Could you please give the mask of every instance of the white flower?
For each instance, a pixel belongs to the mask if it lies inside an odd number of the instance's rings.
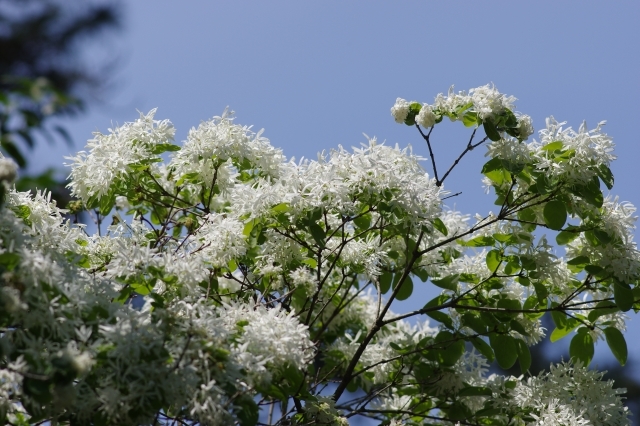
[[[69,176],[71,182],[68,186],[71,190],[72,195],[76,196],[86,202],[93,196],[100,197],[108,193],[114,183],[122,180],[131,172],[130,166],[149,159],[154,155],[153,150],[156,145],[169,143],[173,140],[175,129],[169,120],[158,121],[153,119],[157,109],[153,109],[146,115],[140,112],[140,118],[133,122],[127,123],[114,129],[109,129],[109,134],[105,135],[99,132],[94,132],[94,139],[89,140],[87,144],[90,153],[83,151],[79,152],[76,157],[66,157],[74,162],[70,164],[72,170]]]
[[[428,104],[424,104],[415,119],[417,123],[425,127],[431,127],[435,125],[437,118],[432,109]]]
[[[240,324],[238,344],[241,348],[240,352],[248,352],[265,360],[276,369],[284,368],[288,363],[299,369],[303,369],[313,356],[314,352],[314,345],[309,339],[308,328],[300,323],[293,312],[289,313],[277,308],[268,309],[260,305],[252,306],[248,304],[231,304],[222,306],[219,312],[220,320],[229,333],[237,333]]]
[[[519,140],[522,141],[527,140],[530,135],[534,133],[534,130],[531,117],[527,115],[518,115],[518,128]]]
[[[409,114],[410,104],[409,102],[401,98],[397,98],[397,99],[394,105],[391,109],[391,114],[394,118],[397,123],[403,123]]]
[[[7,185],[11,184],[16,180],[17,176],[17,165],[12,159],[3,157],[0,153],[0,183]]]

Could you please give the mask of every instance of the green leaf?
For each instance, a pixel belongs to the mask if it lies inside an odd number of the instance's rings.
[[[543,146],[541,149],[545,151],[549,151],[553,152],[554,151],[562,148],[563,144],[563,142],[561,141],[555,141]]]
[[[572,339],[570,345],[570,356],[576,360],[581,361],[585,367],[589,365],[594,355],[594,343],[592,338],[585,327],[581,327],[578,332]]]
[[[570,271],[574,273],[578,273],[584,270],[585,266],[589,264],[590,263],[590,259],[586,256],[579,256],[577,257],[572,259],[567,262],[568,267]]]
[[[491,334],[489,337],[491,346],[495,354],[497,362],[502,369],[509,369],[514,365],[518,357],[518,350],[516,342],[516,339],[509,335],[505,334]]]
[[[602,244],[607,244],[611,242],[612,238],[606,231],[598,229],[596,229],[592,231],[597,240]]]
[[[623,366],[626,364],[628,352],[627,351],[627,345],[624,337],[622,333],[617,328],[611,327],[607,327],[604,331],[607,343],[611,350],[613,354],[621,365]]]
[[[465,344],[461,337],[445,330],[439,332],[434,341],[437,347],[442,349],[434,351],[438,362],[445,366],[453,366],[461,358],[465,351]]]
[[[492,273],[496,271],[501,263],[502,255],[499,250],[492,250],[487,253],[486,258],[486,264],[488,268]]]
[[[493,141],[498,141],[502,138],[501,137],[497,129],[495,124],[489,119],[485,119],[483,122],[483,126],[486,134],[492,142]]]
[[[442,312],[438,311],[431,311],[426,313],[426,315],[435,320],[441,323],[447,327],[448,328],[453,330],[454,326],[452,318],[448,315]]]
[[[353,221],[357,228],[362,229],[362,230],[367,229],[370,227],[372,218],[371,214],[367,213],[367,214],[360,215],[354,218]]]
[[[325,241],[326,235],[324,229],[317,224],[315,223],[310,223],[309,226],[309,230],[313,238],[320,247],[324,247],[325,245]]]
[[[469,312],[466,312],[461,317],[461,324],[470,328],[477,333],[483,335],[487,333],[488,329],[486,323],[482,319],[482,318]]]
[[[521,373],[524,374],[528,371],[531,365],[532,360],[531,355],[529,348],[525,342],[521,339],[517,339],[516,342],[518,355],[518,359],[520,367]]]
[[[100,213],[103,215],[107,215],[112,209],[115,204],[115,194],[112,190],[101,198],[100,197],[99,207]]]
[[[610,169],[607,165],[603,164],[597,168],[597,171],[598,175],[603,182],[609,190],[611,190],[614,184],[614,177]]]
[[[427,271],[423,268],[417,268],[412,271],[422,282],[426,282],[428,280],[429,276]]]
[[[555,342],[565,337],[575,329],[579,324],[578,322],[572,319],[574,321],[568,324],[567,323],[567,328],[560,328],[556,327],[550,336],[550,340],[551,342]]]
[[[467,111],[463,116],[462,120],[463,124],[467,127],[470,127],[478,125],[478,117],[477,113],[472,111]]]
[[[431,282],[435,285],[441,288],[453,291],[457,291],[457,286],[459,279],[459,274],[455,274],[439,279],[431,279]]]
[[[391,287],[391,285],[393,278],[393,274],[390,272],[386,271],[380,276],[379,280],[380,290],[381,294],[384,294],[388,292]]]
[[[280,203],[270,208],[270,210],[271,212],[276,214],[288,212],[290,208],[289,204],[287,203]]]
[[[526,208],[517,212],[517,216],[519,220],[526,223],[521,223],[523,229],[529,232],[533,232],[537,225],[536,226],[537,219],[536,214],[534,210],[530,208]]]
[[[556,237],[556,242],[560,245],[565,245],[576,239],[580,234],[580,233],[581,232],[568,229],[560,232]]]
[[[544,208],[543,213],[544,221],[548,227],[554,230],[561,230],[565,223],[567,218],[567,213],[565,205],[562,201],[554,200],[547,203]]]
[[[588,315],[588,320],[592,322],[596,321],[599,317],[617,312],[620,310],[617,305],[613,302],[606,300],[597,303],[593,310],[590,311]]]
[[[398,291],[396,295],[396,299],[400,301],[408,299],[411,295],[413,291],[414,286],[411,278],[412,277],[408,276],[403,280],[402,284],[396,284],[394,279],[394,290],[399,286]]]
[[[597,176],[593,178],[593,179],[586,184],[576,185],[570,187],[571,192],[579,196],[589,203],[599,208],[602,207],[604,198],[602,193],[600,189],[600,182]]]
[[[493,362],[495,356],[494,352],[489,344],[479,337],[474,337],[470,339],[470,340],[475,349],[479,351],[489,362]]]
[[[445,225],[441,219],[440,218],[436,218],[432,220],[432,222],[433,226],[445,236],[448,236],[448,231]]]
[[[634,299],[633,292],[628,284],[619,282],[615,280],[613,285],[614,299],[617,306],[624,312],[629,311],[633,307]]]
[[[511,175],[505,168],[503,161],[497,158],[493,158],[486,163],[484,165],[481,172],[495,184],[499,186],[501,185],[506,181],[511,181]]]
[[[173,152],[178,151],[182,148],[180,146],[166,143],[159,143],[161,144],[157,144],[152,148],[151,153],[154,154],[161,154],[168,151],[169,151]]]
[[[490,236],[479,236],[474,238],[467,241],[462,240],[458,240],[458,243],[463,246],[470,247],[477,247],[494,246],[495,242],[494,238]]]

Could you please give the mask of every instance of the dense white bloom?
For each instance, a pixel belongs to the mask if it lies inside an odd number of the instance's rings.
[[[594,426],[628,425],[628,415],[627,408],[622,406],[620,394],[626,391],[622,389],[614,389],[612,380],[606,381],[602,380],[603,373],[568,364],[559,364],[551,367],[550,371],[520,382],[511,395],[512,401],[507,403],[522,407],[531,407],[537,411],[538,420],[540,425],[547,425],[554,415],[563,420],[568,418],[583,419],[583,422],[567,423],[573,425],[590,424]]]
[[[431,127],[435,125],[437,118],[432,109],[432,107],[427,104],[424,104],[415,119],[417,123],[425,127]]]
[[[407,101],[401,98],[397,98],[397,99],[394,105],[391,109],[391,113],[397,123],[403,123],[407,117],[409,113],[410,106],[410,102]]]
[[[153,152],[156,145],[161,144],[170,144],[173,140],[175,129],[169,120],[153,120],[157,109],[153,109],[147,114],[140,113],[140,118],[133,122],[127,123],[114,129],[109,129],[110,133],[106,135],[99,132],[94,132],[94,139],[89,140],[87,144],[90,152],[82,151],[74,157],[67,157],[72,161],[69,187],[73,195],[86,202],[93,196],[102,196],[108,193],[114,183],[121,181],[131,172],[130,166],[149,160],[154,156]]]
[[[224,266],[231,260],[244,255],[247,245],[243,233],[244,224],[236,219],[222,214],[212,213],[204,218],[204,222],[192,239],[196,240],[200,245],[200,251],[205,261],[217,267]]]
[[[289,364],[301,369],[310,360],[314,353],[314,345],[309,339],[307,327],[301,324],[292,312],[288,313],[278,308],[268,309],[260,305],[253,306],[246,304],[230,304],[223,307],[219,312],[220,320],[229,333],[239,333],[238,342],[238,352],[248,352],[255,356],[261,357],[275,368],[283,368]]]
[[[519,140],[522,141],[526,140],[531,135],[534,133],[534,130],[531,117],[527,115],[517,115],[518,122],[518,126]]]
[[[616,158],[612,152],[614,147],[611,137],[601,130],[606,122],[602,121],[593,130],[587,130],[586,122],[583,122],[578,131],[574,131],[571,127],[563,128],[565,122],[557,122],[552,116],[546,119],[546,128],[539,131],[540,141],[535,141],[529,145],[533,156],[537,161],[536,167],[552,176],[562,176],[567,178],[569,182],[578,182],[585,183],[597,174],[593,168],[601,165],[609,166],[610,162]],[[562,143],[561,149],[570,153],[566,161],[554,161],[553,151],[545,150],[545,146],[558,141]]]
[[[513,111],[514,107],[513,103],[516,99],[515,97],[502,94],[492,85],[487,85],[475,88],[474,88],[469,91],[470,98],[474,108],[480,118],[483,119],[493,118],[495,115],[499,115],[507,109]]]

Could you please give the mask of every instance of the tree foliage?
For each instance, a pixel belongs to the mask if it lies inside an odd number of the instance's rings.
[[[605,342],[622,365],[628,358],[623,332],[627,312],[639,310],[640,257],[633,239],[634,207],[602,193],[613,187],[611,138],[602,131],[603,122],[590,131],[584,124],[576,131],[550,117],[535,141],[530,117],[515,113],[514,99],[488,86],[437,97],[432,105],[398,99],[391,111],[395,121],[414,127],[429,148],[432,177],[409,148],[390,147],[373,140],[351,151],[340,147],[315,161],[291,162],[262,135],[235,123],[231,111],[193,128],[182,145],[173,144],[174,128],[168,120],[155,120],[155,110],[106,134],[97,133],[71,165],[72,214],[89,209],[99,230],[90,236],[85,226],[69,223],[43,193],[32,195],[8,189],[0,216],[2,285],[0,319],[0,416],[13,425],[50,420],[65,424],[274,424],[344,424],[361,415],[385,424],[556,425],[625,425],[629,419],[620,394],[600,373],[588,369],[597,340]],[[446,207],[445,181],[466,154],[484,144],[489,158],[480,173],[494,195],[497,212],[471,217]],[[549,340],[570,339],[570,360],[530,377],[531,347],[546,337],[540,318],[549,311],[555,325]],[[443,170],[432,149],[432,139],[445,118],[468,127],[470,136],[453,165]],[[396,301],[420,297],[420,289],[434,285],[442,292],[415,312],[395,313]],[[488,375],[488,363],[494,360],[505,370],[518,364],[522,376]],[[3,160],[4,182],[10,182],[10,164]]]

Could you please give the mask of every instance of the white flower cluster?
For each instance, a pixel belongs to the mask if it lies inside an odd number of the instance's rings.
[[[582,425],[605,426],[628,425],[628,415],[627,408],[622,406],[620,394],[624,393],[625,389],[614,389],[612,380],[606,381],[602,380],[603,373],[564,363],[552,366],[549,372],[520,382],[509,396],[509,400],[503,402],[518,407],[530,407],[536,420],[535,425]]]
[[[428,175],[411,149],[377,143],[375,137],[353,151],[340,147],[314,161],[288,162],[260,133],[234,123],[229,111],[191,130],[182,148],[172,144],[174,129],[169,122],[154,120],[155,110],[104,135],[96,133],[87,151],[73,158],[71,192],[92,206],[118,206],[107,232],[88,235],[86,226],[71,224],[47,193],[27,194],[8,189],[0,206],[0,421],[33,417],[55,421],[65,415],[80,423],[147,424],[176,422],[224,425],[258,418],[263,402],[281,400],[284,418],[343,426],[349,416],[336,408],[335,399],[322,396],[325,384],[349,374],[340,386],[352,391],[354,385],[364,390],[371,405],[340,401],[339,409],[358,406],[390,411],[390,423],[409,419],[405,411],[455,400],[472,414],[493,403],[501,420],[507,416],[536,424],[627,424],[627,414],[616,391],[601,376],[580,366],[562,365],[529,380],[488,375],[488,360],[476,351],[465,351],[465,340],[487,355],[478,339],[494,339],[496,321],[507,328],[502,338],[538,343],[545,335],[538,316],[527,315],[520,309],[532,300],[542,312],[548,303],[582,302],[585,318],[598,300],[617,299],[606,286],[576,292],[575,265],[558,258],[545,236],[535,237],[527,224],[491,213],[470,226],[468,216],[442,207],[445,191]],[[397,121],[432,127],[446,115],[471,127],[485,120],[511,120],[498,131],[512,135],[489,144],[490,156],[519,164],[529,162],[577,185],[612,160],[610,139],[599,130],[574,132],[551,119],[539,142],[520,142],[532,132],[530,117],[513,113],[515,98],[501,94],[492,85],[437,97],[433,106],[398,99],[391,112]],[[599,242],[583,233],[566,246],[569,257],[585,256],[621,281],[635,283],[640,278],[640,257],[632,238],[635,207],[607,198],[602,207],[575,202],[580,218],[598,231]],[[438,312],[428,311],[443,324],[406,320],[428,310],[398,316],[390,310],[389,294],[402,301],[418,279],[443,287]],[[591,323],[624,330],[624,313],[605,313]],[[546,220],[543,202],[530,206],[531,222]],[[10,182],[10,164],[0,159],[0,180]],[[428,411],[431,417],[446,416],[446,409]],[[173,150],[169,164],[163,164],[161,154]],[[285,412],[293,394],[296,406],[294,411]],[[514,197],[528,190],[524,183],[514,191]]]
[[[412,121],[406,120],[413,118],[416,123],[426,128],[434,126],[446,115],[452,121],[462,120],[466,113],[473,113],[481,122],[486,120],[493,121],[498,117],[507,114],[515,114],[514,107],[515,97],[502,94],[492,85],[486,85],[471,89],[468,93],[464,91],[454,92],[453,85],[446,96],[441,93],[437,95],[433,104],[421,104],[415,101],[409,102],[399,97],[391,109],[391,113],[397,123],[407,123],[411,125]],[[532,120],[528,115],[516,114],[517,122],[516,127],[518,140],[525,141],[533,132]],[[471,124],[478,124],[472,120]]]
[[[74,161],[70,165],[72,169],[70,176],[71,182],[69,186],[73,195],[86,202],[92,197],[106,195],[113,185],[125,179],[128,174],[132,165],[151,160],[155,156],[154,151],[155,146],[161,144],[170,144],[174,137],[175,129],[169,120],[153,120],[157,109],[153,109],[146,115],[140,112],[140,118],[133,122],[125,124],[114,129],[109,129],[110,133],[106,135],[98,132],[94,133],[94,139],[89,140],[87,144],[89,152],[81,151],[74,157],[67,158]]]
[[[534,141],[529,147],[531,154],[535,159],[537,168],[554,177],[565,177],[569,183],[585,183],[597,175],[596,168],[602,165],[607,166],[616,158],[613,153],[614,145],[612,138],[601,130],[606,122],[600,122],[595,129],[588,130],[586,123],[582,123],[577,132],[570,127],[562,128],[567,122],[557,122],[552,116],[546,119],[546,128],[539,131],[540,141]],[[567,161],[558,161],[554,155],[554,150],[547,149],[548,145],[559,141],[561,145],[558,149],[567,152]]]

